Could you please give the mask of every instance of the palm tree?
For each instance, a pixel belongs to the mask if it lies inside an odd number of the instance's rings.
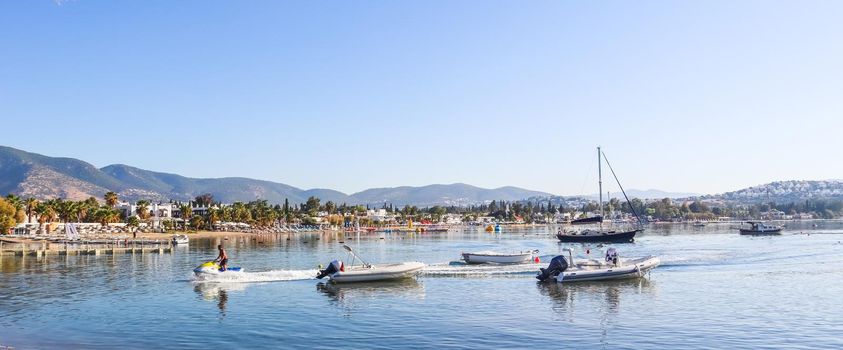
[[[80,201],[78,202],[73,202],[73,214],[76,218],[76,222],[85,222],[89,214],[89,209],[85,201]]]
[[[192,227],[196,230],[198,230],[204,225],[204,221],[202,217],[198,215],[191,217],[190,223]]]
[[[114,208],[118,202],[119,200],[117,193],[110,191],[103,196],[106,202],[106,203],[109,207]]]
[[[120,218],[120,215],[118,211],[109,207],[105,206],[100,208],[95,211],[95,217],[100,224],[107,227],[109,223],[118,222]]]
[[[187,232],[187,227],[189,218],[192,216],[192,206],[189,204],[180,204],[179,208],[183,222],[183,230]]]
[[[229,206],[223,206],[220,210],[220,220],[223,221],[232,221],[232,208]]]
[[[232,213],[232,221],[244,223],[251,221],[251,214],[244,203],[240,202],[234,202],[231,207]]]
[[[145,220],[149,217],[149,205],[150,205],[149,201],[145,200],[140,200],[136,202],[137,209],[136,207],[136,212],[140,219]]]
[[[220,218],[222,211],[223,210],[212,207],[208,209],[208,228],[209,230],[213,230],[213,224],[221,219]]]
[[[14,206],[18,209],[22,208],[22,202],[20,197],[16,195],[12,194],[8,194],[6,197],[7,202],[8,202]]]
[[[43,202],[37,204],[34,210],[37,217],[37,221],[42,225],[55,219],[56,213],[52,205],[48,202]]]
[[[140,222],[137,216],[131,216],[125,221],[127,222],[127,226],[131,228],[133,233],[139,226]]]
[[[25,200],[25,209],[27,217],[27,223],[31,223],[32,221],[32,216],[35,212],[36,207],[40,204],[38,200],[34,198],[30,197]]]
[[[75,211],[75,202],[71,201],[65,201],[58,198],[55,203],[55,210],[58,215],[59,219],[61,219],[65,224],[69,222],[74,215]]]
[[[84,201],[84,202],[86,206],[90,208],[91,207],[97,208],[101,205],[100,204],[95,196],[91,196]]]

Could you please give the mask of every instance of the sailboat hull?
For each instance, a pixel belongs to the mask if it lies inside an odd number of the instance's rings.
[[[602,216],[594,216],[596,217],[591,217],[580,219],[572,220],[570,223],[573,225],[585,224],[602,223],[603,219]]]
[[[638,229],[618,232],[616,231],[610,231],[593,234],[581,234],[561,233],[557,234],[557,238],[562,242],[578,243],[593,242],[616,243],[624,243],[633,242],[636,234],[644,230]]]

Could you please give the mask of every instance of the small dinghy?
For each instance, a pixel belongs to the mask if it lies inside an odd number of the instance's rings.
[[[509,264],[526,263],[534,260],[534,254],[538,254],[538,250],[533,250],[529,251],[523,251],[515,253],[480,252],[472,253],[462,253],[463,260],[468,264],[494,263],[505,264]]]
[[[209,261],[200,265],[193,270],[194,274],[198,276],[203,275],[209,275],[236,273],[242,273],[243,269],[240,267],[233,267],[229,266],[223,271],[217,261]]]
[[[566,282],[612,280],[636,278],[642,277],[660,264],[659,258],[654,256],[628,259],[620,259],[613,247],[607,251],[605,262],[591,260],[586,263],[580,264],[575,264],[571,248],[567,249],[571,263],[561,255],[553,258],[546,269],[542,268],[536,278],[543,282],[547,281]]]
[[[187,235],[181,234],[179,235],[174,235],[172,238],[172,244],[174,245],[185,244],[189,244],[189,239]]]
[[[394,280],[413,277],[420,273],[426,264],[419,262],[408,262],[378,265],[372,265],[361,259],[350,247],[344,244],[343,248],[349,253],[351,263],[347,265],[340,261],[336,260],[332,261],[325,269],[320,269],[316,277],[320,279],[327,277],[333,282],[338,283],[383,281]],[[360,260],[360,265],[354,266],[354,262]]]

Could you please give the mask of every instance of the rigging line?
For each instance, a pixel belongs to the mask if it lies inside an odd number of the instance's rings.
[[[594,164],[593,162],[589,162],[589,167],[585,177],[582,183],[581,188],[579,193],[584,197],[588,197],[587,193],[585,193],[585,188],[586,184],[589,180],[591,173],[591,172],[594,168]]]
[[[634,207],[632,205],[628,197],[618,179],[615,173],[604,152],[601,151],[602,155],[615,179],[625,198],[629,207],[638,220],[638,224],[641,225],[642,222]]]

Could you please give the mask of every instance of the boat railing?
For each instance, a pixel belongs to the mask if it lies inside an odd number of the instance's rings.
[[[347,245],[343,245],[343,247],[349,254],[350,258],[350,262],[349,267],[354,266],[355,260],[359,260],[364,268],[370,268],[373,266],[361,258],[356,254],[352,248]]]

